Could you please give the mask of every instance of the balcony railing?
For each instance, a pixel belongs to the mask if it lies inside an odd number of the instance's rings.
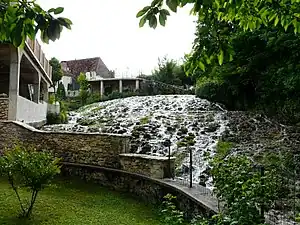
[[[40,64],[45,71],[47,75],[51,80],[52,76],[52,67],[51,67],[49,62],[46,58],[44,52],[42,50],[41,46],[38,42],[37,40],[32,40],[28,38],[27,37],[26,42],[30,48]]]

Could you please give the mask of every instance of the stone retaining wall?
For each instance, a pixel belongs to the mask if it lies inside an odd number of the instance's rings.
[[[130,137],[128,136],[105,134],[77,133],[41,131],[23,123],[17,122],[0,121],[0,153],[7,146],[11,145],[13,142],[18,141],[32,145],[39,150],[51,152],[56,156],[62,158],[64,162],[85,164],[90,165],[99,165],[97,166],[119,169],[144,175],[156,178],[161,178],[170,177],[174,172],[174,158],[171,158],[171,172],[169,169],[168,157],[155,157],[146,155],[132,154],[125,154],[129,148]]]
[[[177,197],[177,207],[182,211],[183,211],[186,218],[192,218],[196,215],[211,216],[215,214],[216,212],[201,202],[196,200],[187,193],[159,179],[156,179],[141,175],[120,170],[77,164],[67,164],[69,163],[63,165],[62,170],[62,176],[68,176],[79,177],[85,181],[97,183],[100,185],[110,188],[114,190],[133,194],[135,196],[148,203],[161,205],[164,196],[169,193]]]
[[[152,156],[141,154],[121,154],[120,156],[121,168],[122,169],[129,172],[137,173],[155,178],[160,179],[168,177],[172,177],[173,171],[174,171],[174,167],[175,157],[171,157],[170,160],[170,170],[169,167],[169,161],[168,157],[160,157]]]
[[[0,124],[0,153],[4,148],[4,147],[11,144],[17,140],[34,146],[39,150],[49,151],[58,157],[62,157],[63,161],[70,162],[102,166],[114,168],[120,168],[120,163],[119,154],[127,152],[130,137],[126,136],[103,134],[93,134],[57,132],[52,132],[40,131],[22,123],[1,121]]]
[[[0,96],[0,120],[6,120],[8,119],[8,115],[9,99],[7,98],[1,98]]]
[[[162,178],[166,176],[166,168],[168,164],[168,158],[164,157],[158,157],[130,154],[125,154],[129,148],[129,136],[102,134],[64,133],[40,131],[22,123],[5,121],[0,121],[0,155],[4,148],[10,145],[15,141],[21,141],[27,144],[33,145],[39,150],[51,151],[54,155],[63,158],[62,175],[71,176],[78,176],[82,179],[95,182],[112,189],[131,193],[152,204],[161,204],[165,195],[169,193],[177,196],[178,204],[178,208],[185,212],[185,217],[190,217],[201,214],[210,215],[216,213],[213,209],[183,190],[177,187],[172,185],[161,179],[156,179],[152,177]],[[172,165],[175,159],[171,158]]]

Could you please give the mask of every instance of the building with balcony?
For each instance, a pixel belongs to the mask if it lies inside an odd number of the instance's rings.
[[[41,48],[41,46],[35,39],[34,41],[27,39],[24,48],[16,48],[9,44],[0,44],[0,120],[6,120],[21,121],[26,123],[35,125],[38,124],[43,124],[46,120],[48,96],[48,89],[52,83],[51,79],[52,69]]]
[[[62,61],[61,64],[64,75],[60,81],[58,83],[62,83],[65,89],[66,96],[69,97],[75,97],[79,95],[79,89],[80,87],[78,83],[77,84],[77,79],[80,74],[80,73],[84,73],[86,76],[87,80],[95,79],[108,78],[114,78],[114,73],[108,69],[100,57],[95,57],[93,58],[79,59],[67,61]],[[51,88],[50,87],[49,92],[53,93],[55,89]],[[57,83],[57,85],[56,90],[58,86],[58,84]]]

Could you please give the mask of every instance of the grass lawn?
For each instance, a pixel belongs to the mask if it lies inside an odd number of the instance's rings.
[[[147,205],[127,195],[112,191],[97,185],[91,184],[87,184],[81,181],[70,180],[66,181],[57,181],[52,185],[39,193],[36,203],[33,210],[33,214],[31,219],[26,221],[17,218],[20,211],[20,207],[13,191],[5,180],[1,178],[0,181],[0,224],[11,225],[100,225],[160,225],[157,209],[151,205]],[[27,191],[21,191],[21,197],[28,196]]]

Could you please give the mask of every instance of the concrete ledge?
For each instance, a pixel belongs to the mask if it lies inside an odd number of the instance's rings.
[[[69,132],[59,131],[55,132],[51,131],[47,131],[39,130],[29,124],[28,124],[18,121],[4,120],[0,122],[7,123],[11,123],[23,128],[27,129],[29,131],[44,134],[61,134],[78,135],[95,136],[104,136],[115,137],[119,137],[129,138],[132,136],[128,135],[117,134],[103,133],[94,133],[76,132]]]
[[[121,157],[131,157],[145,159],[149,160],[149,159],[160,161],[167,161],[169,158],[168,157],[154,156],[143,154],[130,153],[126,153],[124,154],[120,154]],[[175,157],[170,157],[171,160],[175,160]]]

